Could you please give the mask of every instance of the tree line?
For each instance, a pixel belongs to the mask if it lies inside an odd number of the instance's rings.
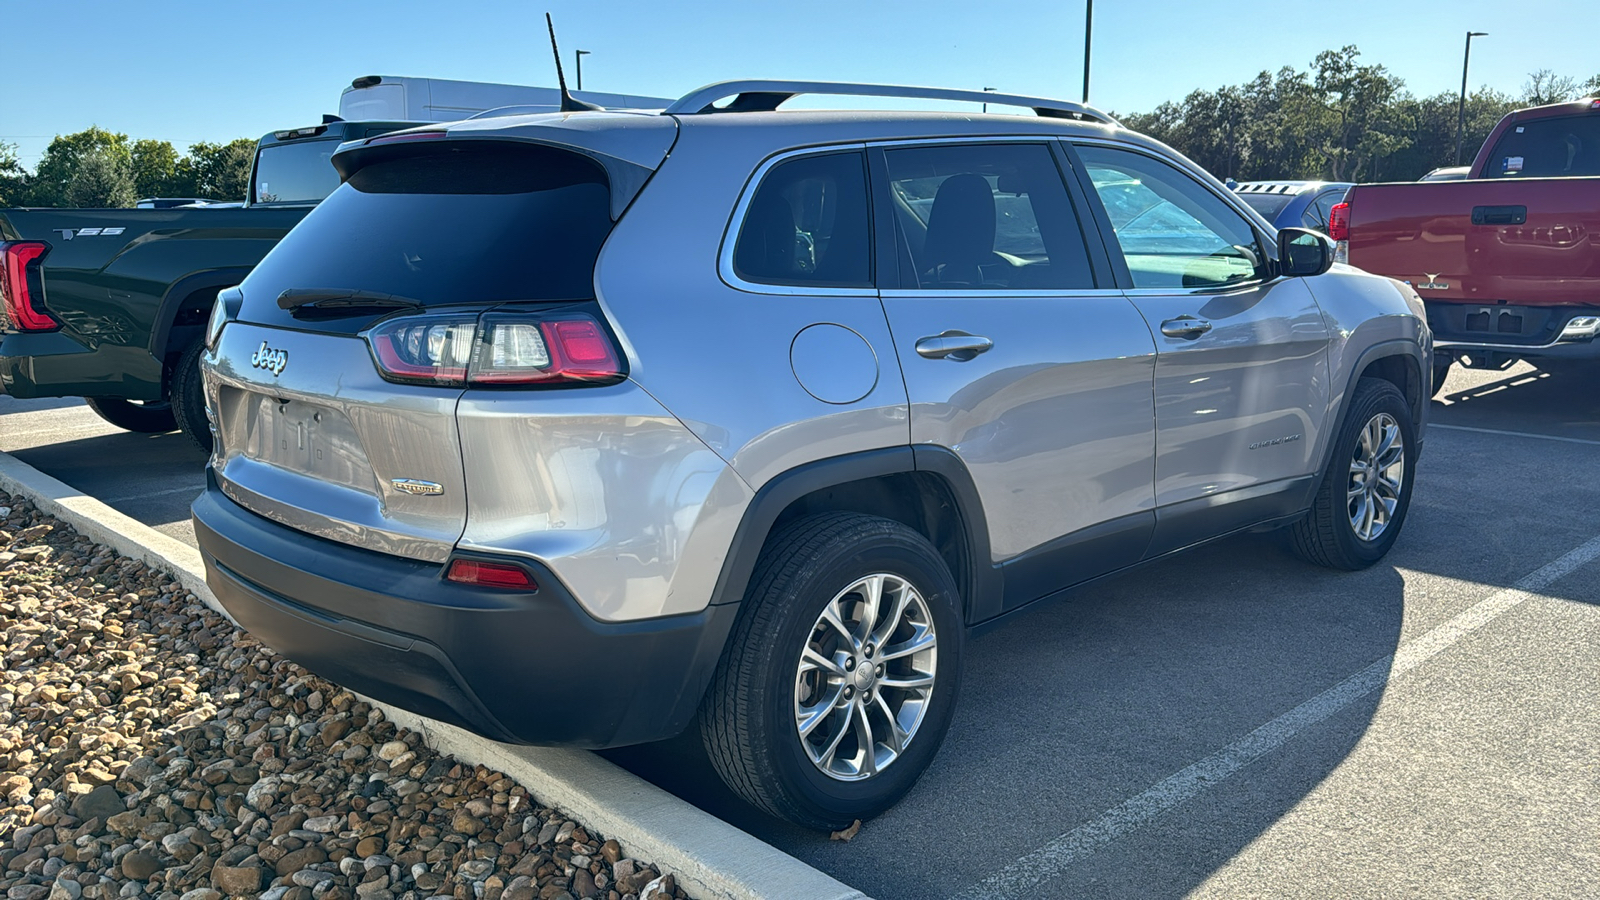
[[[1149,112],[1118,115],[1126,126],[1166,142],[1219,177],[1243,180],[1318,179],[1338,181],[1414,180],[1430,170],[1455,163],[1459,94],[1448,92],[1418,98],[1382,65],[1362,65],[1356,46],[1320,52],[1306,71],[1287,66],[1275,72],[1264,71],[1247,83],[1194,91],[1180,101],[1164,102]],[[126,207],[143,197],[191,197],[218,200],[244,200],[256,141],[244,137],[225,144],[196,143],[182,156],[169,141],[138,139],[94,127],[53,139],[32,173],[18,161],[15,146],[0,142],[0,206]],[[1584,81],[1541,68],[1514,95],[1486,87],[1468,94],[1461,160],[1468,163],[1499,119],[1512,109],[1600,95],[1600,73]]]
[[[132,207],[138,199],[149,197],[184,197],[228,201],[246,199],[249,175],[257,142],[243,137],[225,144],[202,142],[190,145],[188,155],[181,155],[170,142],[147,139],[136,140],[92,126],[82,132],[54,137],[32,173],[26,170],[17,158],[15,145],[0,143],[0,207],[31,206],[67,208]]]
[[[1362,64],[1356,46],[1318,53],[1307,71],[1287,66],[1275,72],[1264,71],[1246,83],[1193,92],[1180,101],[1165,102],[1148,112],[1119,115],[1122,124],[1167,143],[1222,179],[1252,180],[1409,181],[1435,168],[1456,165],[1458,92],[1417,97],[1383,66]],[[1543,69],[1530,74],[1521,91],[1513,95],[1488,87],[1470,93],[1466,100],[1460,164],[1469,164],[1496,123],[1513,109],[1600,95],[1600,73],[1584,81]]]

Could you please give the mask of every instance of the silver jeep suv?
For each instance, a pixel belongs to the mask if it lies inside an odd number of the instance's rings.
[[[1242,530],[1286,525],[1293,547],[1312,562],[1349,570],[1373,564],[1392,546],[1407,514],[1430,390],[1430,337],[1418,298],[1405,284],[1332,265],[1332,243],[1312,230],[1276,231],[1195,164],[1084,105],[1035,98],[921,88],[736,81],[700,89],[660,113],[592,111],[473,120],[348,143],[333,157],[344,183],[215,307],[204,365],[215,452],[193,517],[214,592],[242,625],[294,660],[360,692],[504,741],[600,748],[664,739],[696,724],[712,762],[735,791],[774,815],[822,829],[879,813],[907,792],[938,750],[959,692],[965,631],[1094,579]],[[1031,107],[1033,115],[778,110],[799,93],[931,98]]]

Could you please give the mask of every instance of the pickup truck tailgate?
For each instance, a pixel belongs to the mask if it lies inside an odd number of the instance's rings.
[[[1524,306],[1594,305],[1600,297],[1600,179],[1548,178],[1523,180],[1500,179],[1429,183],[1360,185],[1351,191],[1350,264],[1412,283],[1425,301],[1482,304],[1512,303]]]

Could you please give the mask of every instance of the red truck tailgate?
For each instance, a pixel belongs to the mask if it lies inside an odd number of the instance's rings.
[[[1600,302],[1600,178],[1541,178],[1363,185],[1353,188],[1349,197],[1351,214],[1349,260],[1352,265],[1412,283],[1425,301],[1534,306],[1595,305]]]

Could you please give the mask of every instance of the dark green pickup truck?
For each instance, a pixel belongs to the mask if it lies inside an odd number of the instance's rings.
[[[329,159],[338,144],[420,124],[413,122],[334,122],[270,134],[260,140],[251,176],[250,196],[241,208],[118,209],[0,209],[0,391],[19,398],[81,396],[106,421],[132,431],[158,432],[181,428],[205,449],[211,448],[198,377],[198,350],[217,292],[240,281],[305,214],[340,183]]]

